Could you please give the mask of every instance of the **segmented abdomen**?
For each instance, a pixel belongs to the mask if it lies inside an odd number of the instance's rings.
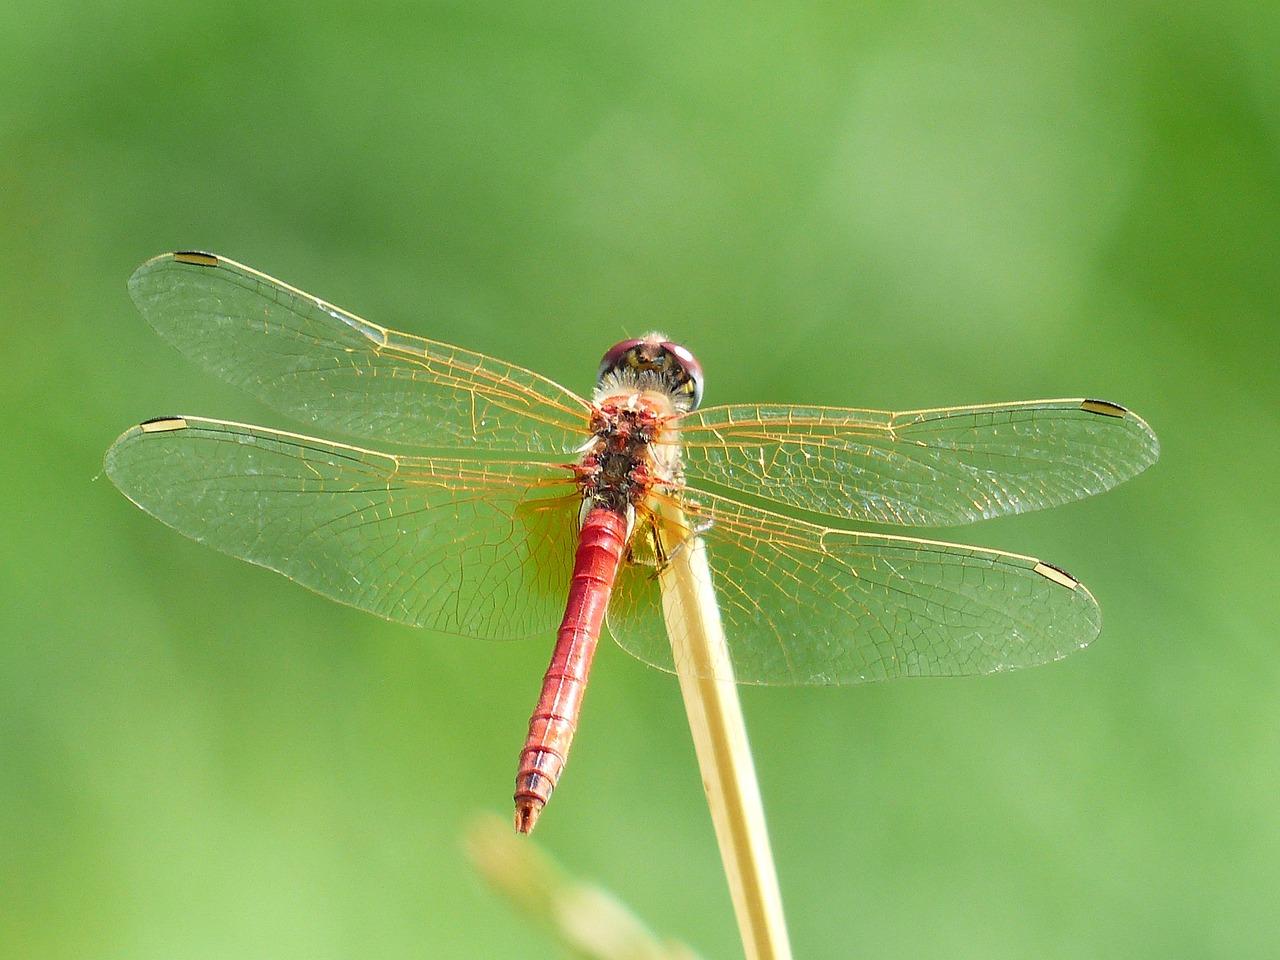
[[[516,829],[528,834],[554,789],[563,770],[573,738],[589,672],[611,592],[625,549],[628,522],[620,512],[597,506],[589,511],[581,528],[566,608],[537,705],[530,720],[528,735],[520,759],[515,788]]]

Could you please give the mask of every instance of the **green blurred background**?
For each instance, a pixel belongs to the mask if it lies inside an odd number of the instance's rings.
[[[457,840],[475,810],[507,814],[513,765],[550,643],[498,647],[421,634],[333,605],[279,577],[195,546],[131,507],[99,473],[102,450],[131,422],[177,411],[292,426],[179,359],[134,312],[123,282],[142,259],[175,247],[218,250],[385,324],[510,358],[584,391],[607,345],[657,326],[700,354],[712,402],[760,399],[900,408],[1054,396],[1097,395],[1134,407],[1161,435],[1164,458],[1150,473],[1096,501],[943,534],[1048,557],[1080,575],[1102,601],[1106,628],[1092,649],[1050,667],[989,679],[744,692],[797,957],[893,958],[1276,957],[1280,866],[1280,669],[1274,525],[1280,397],[1275,350],[1280,292],[1280,17],[1271,3],[1002,3],[963,4],[546,6],[541,4],[7,4],[0,13],[0,409],[7,440],[0,458],[0,955],[29,958],[457,958],[561,955],[474,878]],[[573,871],[607,885],[656,928],[718,958],[735,956],[738,939],[675,682],[603,646],[572,765],[535,838]]]

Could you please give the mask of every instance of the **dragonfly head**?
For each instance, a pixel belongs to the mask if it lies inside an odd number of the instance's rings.
[[[642,338],[623,340],[609,349],[601,360],[597,380],[598,387],[609,387],[623,385],[646,389],[659,389],[671,396],[673,404],[679,412],[687,412],[697,408],[701,401],[703,389],[703,376],[700,364],[687,348],[667,340],[660,333],[651,333]]]

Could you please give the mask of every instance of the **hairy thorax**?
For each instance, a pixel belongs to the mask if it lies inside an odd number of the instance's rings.
[[[584,512],[593,507],[603,507],[632,516],[635,508],[656,487],[668,489],[680,483],[679,450],[672,421],[676,412],[670,397],[660,390],[624,390],[596,396],[591,423],[593,436],[577,468],[578,480],[584,499]]]

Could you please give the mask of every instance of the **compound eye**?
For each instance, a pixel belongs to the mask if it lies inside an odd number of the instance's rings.
[[[679,364],[687,378],[684,387],[691,399],[691,409],[696,409],[700,403],[703,391],[703,373],[700,363],[692,353],[686,347],[672,342],[664,341],[661,345]]]
[[[597,376],[597,381],[608,372],[618,367],[625,355],[644,342],[640,339],[627,339],[616,344],[605,353],[600,363]]]

